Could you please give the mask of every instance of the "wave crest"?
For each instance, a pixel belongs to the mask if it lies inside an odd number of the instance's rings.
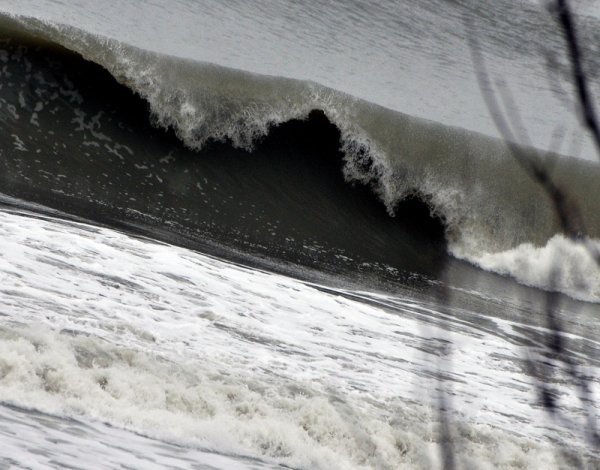
[[[528,281],[529,277],[521,272],[522,264],[496,261],[514,249],[527,250],[532,255],[560,231],[552,205],[541,187],[524,172],[501,141],[475,133],[402,114],[312,82],[280,77],[266,76],[154,53],[70,27],[44,23],[30,18],[4,19],[4,23],[16,22],[16,28],[80,53],[83,57],[104,67],[120,82],[148,101],[154,125],[173,129],[181,140],[191,149],[201,149],[209,140],[229,141],[236,147],[249,150],[275,126],[294,119],[306,119],[313,110],[320,110],[340,131],[346,181],[371,186],[392,216],[399,201],[416,195],[428,204],[433,215],[443,220],[451,253],[485,268],[511,275],[517,279],[543,287],[549,287],[548,283]],[[600,166],[587,161],[561,157],[554,161],[553,178],[579,204],[591,237],[600,238],[600,202],[596,195],[596,186],[600,178]],[[599,299],[591,286],[583,294],[567,283],[561,289],[579,298]],[[533,155],[535,150],[523,149]]]

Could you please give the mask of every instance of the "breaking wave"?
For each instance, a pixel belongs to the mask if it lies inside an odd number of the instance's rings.
[[[147,101],[153,125],[174,131],[187,148],[199,151],[216,142],[225,142],[249,152],[278,128],[292,121],[306,120],[317,111],[337,128],[343,161],[343,174],[346,182],[369,186],[384,204],[389,215],[395,215],[402,201],[418,198],[426,204],[432,217],[442,220],[449,252],[456,257],[470,261],[485,269],[509,275],[529,285],[559,290],[577,298],[592,301],[600,300],[598,289],[600,270],[594,262],[572,263],[564,269],[568,274],[550,279],[553,264],[539,253],[563,253],[556,261],[559,265],[572,259],[570,253],[579,250],[578,244],[558,237],[560,230],[552,205],[544,191],[524,172],[501,141],[479,134],[417,118],[372,104],[315,83],[288,78],[258,75],[217,65],[157,54],[71,27],[45,23],[33,19],[4,17],[0,24],[7,37],[29,37],[39,48],[57,44],[104,68],[119,82]],[[587,161],[564,157],[550,157],[553,179],[578,203],[591,238],[600,238],[600,200],[597,196],[597,183],[600,179],[600,166]],[[83,104],[76,93],[69,96],[68,83],[55,89],[56,96],[74,103],[76,129],[103,147],[111,140],[102,129],[102,116],[93,116],[81,111]],[[15,104],[3,99],[2,120],[4,125],[16,128],[19,115],[29,109],[29,124],[37,122],[38,114],[52,106],[50,95],[39,96],[34,104],[27,104],[21,95],[15,94]],[[0,57],[5,67],[13,62],[23,60],[26,68],[27,58],[22,49],[8,47]],[[29,144],[23,133],[13,131],[13,153],[26,150]],[[129,146],[117,144],[108,147],[123,160],[133,153]],[[534,155],[537,151],[524,149]]]

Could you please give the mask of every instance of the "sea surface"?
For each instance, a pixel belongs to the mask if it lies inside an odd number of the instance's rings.
[[[412,1],[168,1],[2,0],[0,12],[0,468],[396,469],[401,468],[600,468],[600,450],[592,435],[600,408],[600,268],[591,253],[600,249],[600,158],[580,122],[561,31],[545,2],[508,0]],[[541,160],[581,214],[588,234],[585,243],[565,238],[548,195],[522,168],[498,133],[483,94],[499,95],[524,155]],[[592,91],[600,96],[596,45],[600,39],[600,11],[593,2],[581,2],[575,10]],[[483,56],[491,90],[479,88],[473,50]]]

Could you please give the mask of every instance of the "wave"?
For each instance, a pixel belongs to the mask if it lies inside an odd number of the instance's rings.
[[[39,45],[57,44],[104,68],[121,84],[133,91],[148,103],[153,124],[173,131],[188,148],[199,152],[216,142],[227,142],[236,148],[252,153],[263,140],[291,121],[305,121],[317,111],[336,127],[343,160],[343,174],[346,182],[362,184],[372,189],[391,216],[397,215],[403,201],[417,198],[426,204],[431,215],[443,222],[449,252],[459,258],[468,260],[482,267],[510,275],[538,287],[553,288],[542,276],[528,276],[521,272],[522,264],[489,262],[490,257],[515,250],[528,251],[533,259],[536,248],[549,244],[560,230],[554,210],[544,191],[518,165],[503,142],[483,135],[417,118],[376,105],[312,82],[254,74],[221,66],[157,54],[71,27],[46,23],[30,18],[11,18],[4,16],[0,24],[9,37],[33,36]],[[595,189],[600,176],[600,167],[590,162],[566,157],[548,157],[552,164],[552,177],[579,205],[590,236],[600,238],[600,202]],[[84,112],[81,95],[61,96],[61,100],[70,99],[75,115],[76,130],[89,136],[88,147],[99,146],[123,159],[131,158],[132,151],[127,145],[115,144],[100,130],[103,117]],[[575,292],[568,282],[559,288],[570,295],[595,301],[600,300],[593,288]],[[29,121],[35,123],[40,110],[50,105],[43,99],[33,105]],[[12,144],[15,152],[27,148],[27,141],[15,131]],[[17,104],[5,107],[5,121],[21,112]],[[15,55],[4,54],[3,63],[15,60]],[[532,155],[539,156],[535,149],[523,149]],[[594,273],[597,277],[598,268],[590,268]],[[380,254],[383,260],[390,251]]]

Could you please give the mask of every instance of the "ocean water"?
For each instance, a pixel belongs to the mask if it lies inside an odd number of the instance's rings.
[[[458,468],[598,468],[598,447],[588,438],[600,407],[599,356],[600,268],[590,253],[600,248],[600,168],[594,148],[579,122],[560,31],[545,5],[534,1],[324,2],[102,1],[4,0],[0,6],[0,409],[1,468],[436,468],[448,464],[448,441]],[[469,36],[476,36],[497,90],[510,90],[515,107],[506,112],[523,122],[520,143],[525,153],[552,165],[551,175],[579,207],[589,235],[586,246],[563,236],[547,194],[521,169],[496,131],[477,84],[469,46]],[[598,10],[587,2],[576,10],[590,77],[595,77]],[[563,354],[557,357],[549,346],[560,323]],[[583,387],[570,375],[573,370],[586,381]],[[551,395],[555,413],[543,407]]]

